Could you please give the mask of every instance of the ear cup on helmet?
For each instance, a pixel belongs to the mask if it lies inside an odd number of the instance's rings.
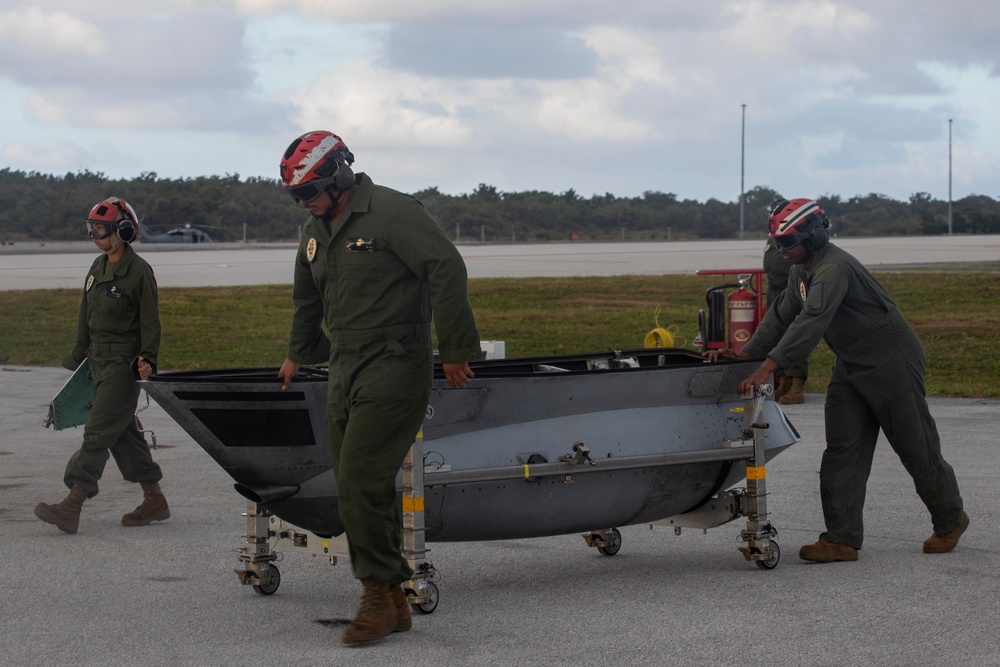
[[[829,234],[826,227],[821,224],[816,224],[810,232],[809,240],[812,251],[816,251],[824,247],[829,241]]]
[[[337,171],[334,177],[334,184],[337,190],[344,192],[355,186],[356,180],[353,170],[345,163],[340,163]]]
[[[117,234],[120,240],[127,243],[133,242],[138,237],[138,229],[136,223],[129,219],[123,219],[118,224],[118,229]]]

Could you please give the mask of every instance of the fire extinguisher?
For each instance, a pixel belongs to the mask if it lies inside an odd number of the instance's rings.
[[[749,282],[749,277],[740,276],[740,285],[728,297],[728,316],[729,326],[728,347],[735,352],[739,353],[755,331],[759,323],[757,320],[758,294],[746,288]]]

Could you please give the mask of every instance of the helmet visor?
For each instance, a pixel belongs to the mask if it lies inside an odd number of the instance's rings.
[[[810,234],[797,232],[795,233],[787,234],[774,237],[777,247],[782,250],[788,250],[800,244],[808,238]]]
[[[286,190],[297,203],[308,202],[317,198],[324,190],[320,185],[318,181],[313,181],[286,189]]]
[[[98,222],[88,220],[87,223],[88,233],[90,238],[96,240],[102,240],[112,235],[115,230],[115,225],[112,223]]]
[[[316,179],[296,186],[286,188],[286,192],[298,203],[303,203],[312,201],[325,192],[327,188],[335,183],[335,177],[332,176],[324,178]]]

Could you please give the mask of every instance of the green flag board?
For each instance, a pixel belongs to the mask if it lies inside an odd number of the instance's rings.
[[[43,421],[46,427],[52,426],[56,431],[85,424],[89,417],[94,398],[94,388],[88,360],[84,360],[77,369],[51,401],[47,418]]]

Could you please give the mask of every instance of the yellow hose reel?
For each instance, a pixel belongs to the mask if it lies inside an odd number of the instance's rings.
[[[663,348],[682,347],[686,344],[686,340],[683,336],[678,336],[679,328],[675,325],[670,325],[666,327],[659,326],[658,317],[661,307],[657,307],[654,313],[654,320],[655,328],[646,334],[644,341],[644,348]]]

